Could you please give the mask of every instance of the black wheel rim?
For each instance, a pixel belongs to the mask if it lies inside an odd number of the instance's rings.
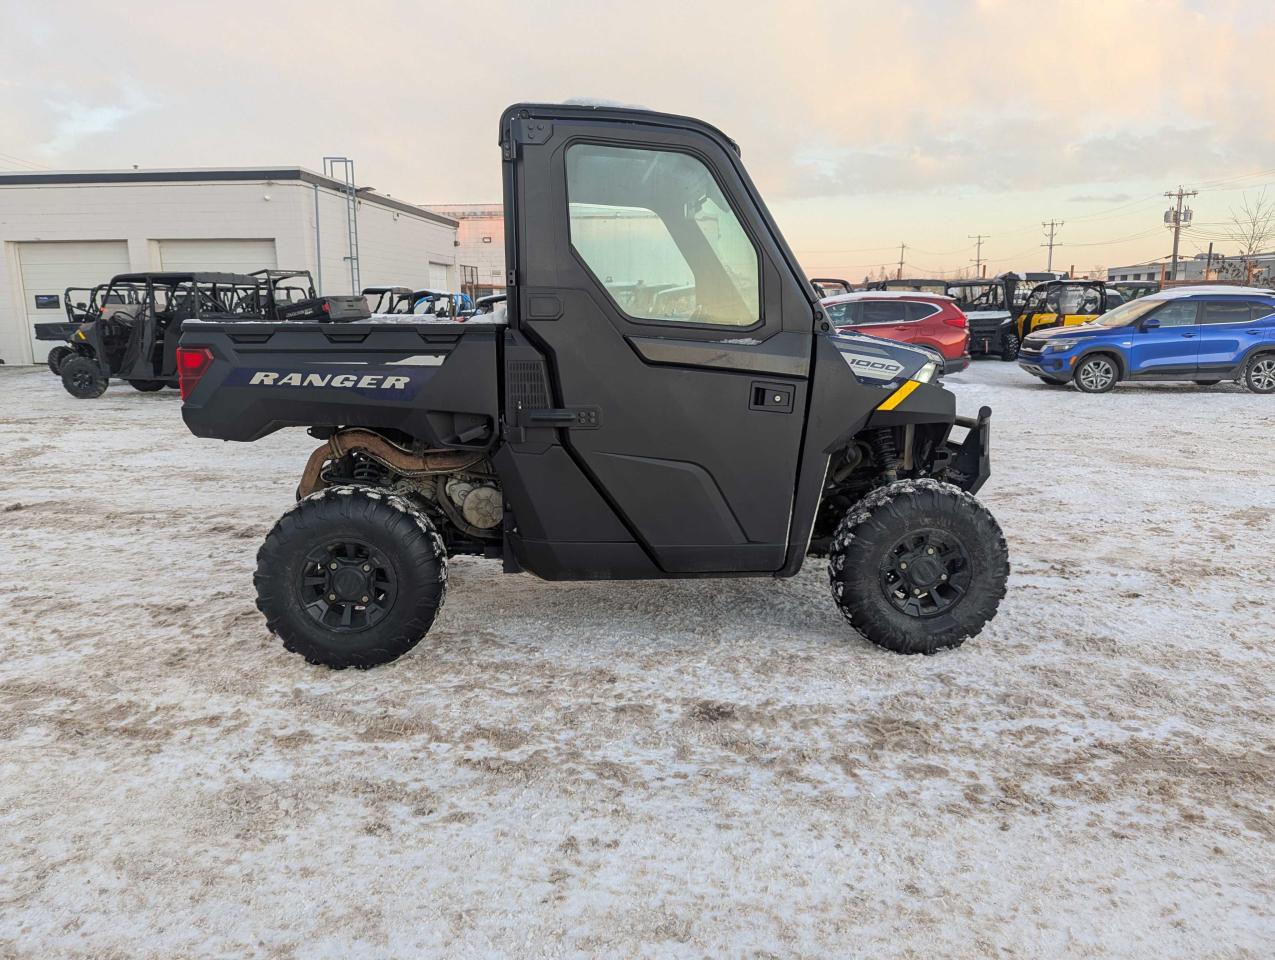
[[[972,577],[972,568],[968,553],[960,539],[950,532],[934,529],[921,529],[910,533],[898,541],[885,555],[879,569],[879,579],[882,591],[896,609],[913,618],[924,619],[942,615],[957,605],[969,590]]]
[[[91,372],[86,370],[74,371],[72,378],[72,384],[77,390],[85,392],[92,390],[95,385],[95,378]]]
[[[358,539],[345,539],[315,547],[305,557],[301,574],[301,603],[308,615],[327,630],[339,633],[356,633],[373,627],[385,617],[393,606],[397,593],[397,578],[392,564],[372,547]]]

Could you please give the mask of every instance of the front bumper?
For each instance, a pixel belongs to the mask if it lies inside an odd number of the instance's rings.
[[[983,406],[975,418],[957,417],[954,424],[967,428],[968,432],[964,440],[957,446],[948,441],[950,457],[948,463],[946,480],[972,494],[976,494],[990,476],[990,430],[991,408]]]
[[[1057,379],[1067,379],[1071,377],[1076,358],[1074,354],[1066,353],[1035,353],[1030,351],[1024,352],[1020,350],[1018,361],[1019,366],[1028,372],[1036,376],[1042,376]]]

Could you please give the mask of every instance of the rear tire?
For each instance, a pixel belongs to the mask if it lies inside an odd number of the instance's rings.
[[[65,361],[74,351],[68,346],[59,346],[51,349],[48,354],[46,362],[51,372],[55,375],[60,375],[62,365]]]
[[[447,564],[444,543],[428,519],[402,498],[367,488],[340,486],[325,489],[304,499],[279,520],[260,548],[254,582],[258,595],[257,606],[266,617],[267,627],[281,638],[286,649],[301,654],[308,662],[338,669],[353,667],[365,669],[395,660],[416,645],[430,629],[447,593]]]
[[[107,389],[110,381],[102,374],[96,361],[88,357],[78,355],[65,359],[61,366],[60,373],[64,387],[76,399],[94,399],[100,397]]]
[[[929,479],[899,481],[873,491],[848,511],[836,530],[829,553],[829,576],[834,602],[850,625],[870,642],[895,652],[930,654],[976,635],[995,614],[1006,589],[1009,567],[1007,546],[996,520],[975,498],[954,486]]]
[[[1275,393],[1275,353],[1267,353],[1253,357],[1245,367],[1243,378],[1244,385],[1252,392],[1260,394],[1268,394]]]
[[[127,382],[136,390],[148,393],[153,392],[157,392],[165,388],[167,381],[157,380],[131,380]]]
[[[1082,359],[1076,368],[1073,377],[1074,384],[1081,392],[1093,394],[1105,393],[1111,391],[1119,380],[1119,366],[1113,358],[1106,354],[1092,354]]]

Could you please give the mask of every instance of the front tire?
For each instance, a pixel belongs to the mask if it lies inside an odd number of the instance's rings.
[[[77,399],[96,399],[106,392],[109,383],[108,379],[102,374],[96,361],[86,356],[78,355],[64,359],[60,369],[60,374],[65,390]]]
[[[954,486],[929,479],[899,481],[873,491],[848,511],[836,530],[829,553],[829,577],[834,601],[849,624],[870,642],[901,654],[932,653],[956,645],[977,634],[994,615],[1005,593],[1009,569],[1008,551],[1001,531],[993,516],[973,497]]]
[[[166,385],[166,381],[158,380],[129,380],[129,385],[140,392],[150,393],[151,392],[157,392],[164,389]]]
[[[1074,385],[1082,392],[1093,394],[1105,393],[1111,391],[1119,380],[1119,369],[1115,359],[1105,354],[1094,354],[1082,359],[1077,366],[1073,376]]]
[[[1253,357],[1246,366],[1243,377],[1243,383],[1251,392],[1262,394],[1275,393],[1275,354],[1269,353]]]
[[[51,349],[48,354],[46,362],[51,372],[55,375],[60,375],[62,365],[65,361],[74,351],[68,346],[59,346]]]
[[[364,669],[394,661],[416,645],[431,627],[446,598],[447,564],[444,544],[429,520],[402,498],[367,488],[339,486],[322,490],[301,501],[280,519],[261,547],[254,581],[258,595],[257,606],[267,619],[267,627],[281,638],[286,649],[303,655],[307,661],[337,669],[352,667]]]
[[[1016,359],[1018,355],[1020,345],[1016,337],[1011,334],[1005,334],[1002,339],[1001,350],[999,356],[1001,361],[1012,361]]]

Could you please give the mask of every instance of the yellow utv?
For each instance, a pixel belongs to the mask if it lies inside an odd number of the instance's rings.
[[[1055,280],[1042,283],[1033,288],[1017,318],[1017,332],[1020,341],[1035,330],[1051,327],[1079,325],[1093,321],[1111,307],[1123,302],[1123,298],[1110,293],[1102,280]]]

